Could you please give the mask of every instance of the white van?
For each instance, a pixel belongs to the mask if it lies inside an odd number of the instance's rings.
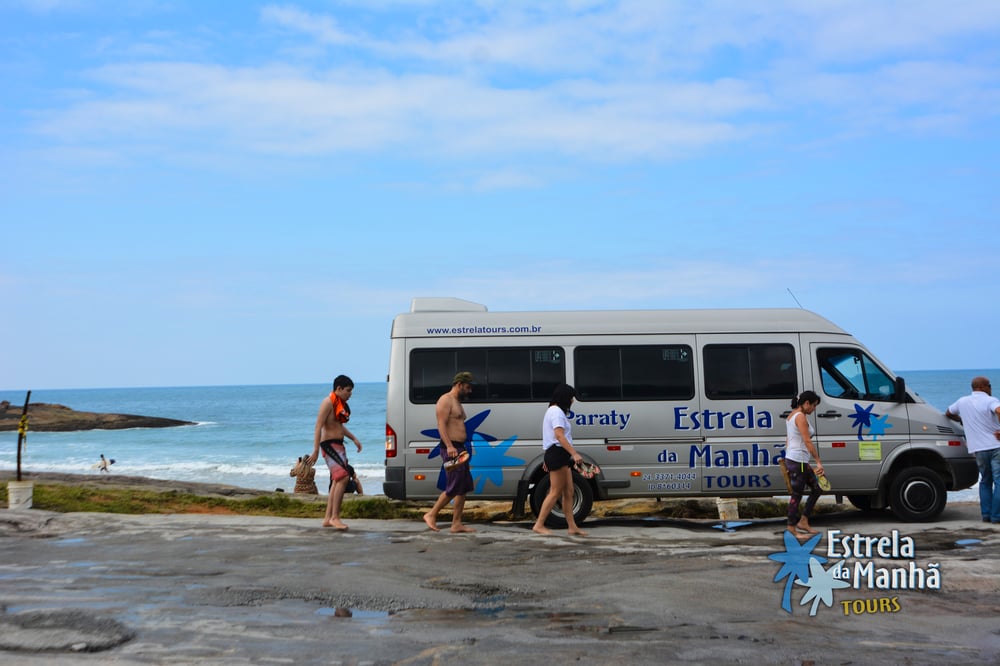
[[[594,500],[640,497],[761,497],[788,494],[780,469],[791,398],[809,388],[823,399],[811,419],[831,490],[863,510],[889,508],[903,521],[928,521],[942,513],[949,491],[971,487],[977,480],[976,461],[968,452],[961,429],[912,392],[851,335],[819,315],[800,309],[768,309],[546,312],[489,312],[485,306],[454,298],[418,298],[393,321],[387,395],[385,495],[395,499],[432,500],[438,496],[442,473],[434,406],[458,371],[470,371],[476,380],[466,407],[475,499],[511,499],[518,514],[527,498],[536,513],[549,487],[542,465],[541,421],[556,384],[573,384],[579,397],[570,414],[575,447],[602,472],[591,480],[575,474],[574,516],[579,524],[588,516]],[[558,506],[551,524],[564,524],[565,517]]]

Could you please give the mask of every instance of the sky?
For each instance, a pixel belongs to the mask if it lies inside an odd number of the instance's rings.
[[[894,371],[1000,368],[998,281],[1000,186],[1000,4],[994,0],[691,2],[346,0],[277,2],[178,0],[0,0],[0,285],[4,306],[0,329],[0,389],[28,389],[312,383],[346,372],[356,381],[385,381],[392,319],[416,297],[453,295],[498,311],[778,307],[806,307],[853,333]]]

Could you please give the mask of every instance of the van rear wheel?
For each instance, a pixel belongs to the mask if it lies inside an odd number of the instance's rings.
[[[589,483],[582,477],[574,472],[573,477],[574,490],[572,511],[576,524],[580,526],[590,513],[593,503],[593,492]],[[550,480],[547,473],[535,485],[532,491],[530,502],[533,513],[537,518],[543,502],[550,488]],[[545,523],[548,527],[560,529],[566,528],[567,524],[564,511],[559,500],[551,512]]]
[[[889,502],[891,511],[900,519],[907,522],[917,522],[934,520],[943,510],[947,500],[947,494],[945,486],[939,475],[932,470],[924,467],[913,467],[901,471],[893,480],[890,486]]]

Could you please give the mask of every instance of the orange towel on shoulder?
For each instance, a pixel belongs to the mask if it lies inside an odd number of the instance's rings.
[[[340,398],[335,392],[331,392],[330,397],[333,407],[334,416],[337,421],[341,423],[345,423],[349,421],[350,415],[350,410],[349,405]]]

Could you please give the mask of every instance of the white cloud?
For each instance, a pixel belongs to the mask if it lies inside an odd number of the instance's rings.
[[[492,191],[510,189],[521,189],[537,187],[543,184],[539,178],[527,172],[510,169],[504,169],[482,174],[476,179],[473,189],[480,191]]]
[[[287,31],[269,64],[159,60],[111,62],[83,74],[92,83],[85,99],[70,97],[39,112],[36,128],[54,141],[144,156],[159,152],[166,161],[203,152],[207,159],[222,153],[261,157],[391,153],[424,159],[514,155],[539,157],[566,156],[592,161],[670,160],[773,131],[793,112],[803,110],[838,119],[841,137],[902,130],[923,133],[960,131],[983,115],[995,116],[1000,89],[1000,71],[990,50],[954,55],[950,45],[963,36],[995,33],[1000,13],[973,2],[950,4],[817,3],[758,6],[745,3],[717,3],[693,8],[638,1],[611,3],[530,6],[486,2],[451,19],[445,6],[402,3],[402,9],[428,13],[416,26],[388,10],[383,22],[362,20],[352,13],[309,12],[293,5],[269,5],[260,11],[263,24]],[[928,57],[885,59],[885,54],[918,47]],[[299,49],[296,61],[278,59],[293,44]],[[898,17],[906,37],[887,28]],[[851,50],[858,42],[875,61]],[[316,59],[304,62],[299,58],[318,47]],[[386,4],[357,10],[378,13]],[[970,17],[983,8],[980,23]]]
[[[129,145],[164,141],[164,147],[207,139],[211,145],[232,150],[247,149],[265,154],[322,154],[341,151],[399,149],[415,154],[507,153],[514,150],[535,153],[555,152],[603,159],[668,156],[675,151],[739,138],[746,131],[718,118],[768,104],[766,99],[739,82],[615,85],[603,87],[587,82],[566,82],[544,89],[501,89],[461,78],[415,75],[395,75],[374,71],[339,71],[317,76],[287,67],[236,68],[188,63],[143,63],[103,67],[91,76],[117,93],[103,98],[96,94],[63,110],[49,111],[39,130],[67,143],[98,142],[127,150]]]
[[[331,16],[316,15],[288,5],[279,6],[275,5],[267,5],[260,12],[261,19],[266,23],[271,23],[310,36],[321,44],[328,45],[345,45],[359,43],[357,37],[341,30],[335,18]]]
[[[1000,4],[989,0],[961,0],[945,3],[934,0],[897,0],[881,2],[826,0],[821,2],[795,3],[809,28],[805,43],[810,45],[817,58],[851,62],[893,54],[945,52],[954,41],[977,37],[987,37],[1000,26]]]
[[[676,262],[668,266],[658,265],[654,260],[637,256],[633,260],[635,268],[610,271],[599,265],[588,265],[566,260],[522,265],[515,274],[499,270],[488,270],[470,275],[456,285],[462,293],[438,294],[460,296],[484,303],[492,309],[547,309],[604,308],[621,309],[659,307],[699,307],[733,307],[732,303],[719,305],[718,297],[736,298],[741,294],[767,289],[769,284],[782,284],[777,273],[787,270],[764,261],[737,266],[717,261]],[[715,299],[714,304],[706,303],[705,299]]]

